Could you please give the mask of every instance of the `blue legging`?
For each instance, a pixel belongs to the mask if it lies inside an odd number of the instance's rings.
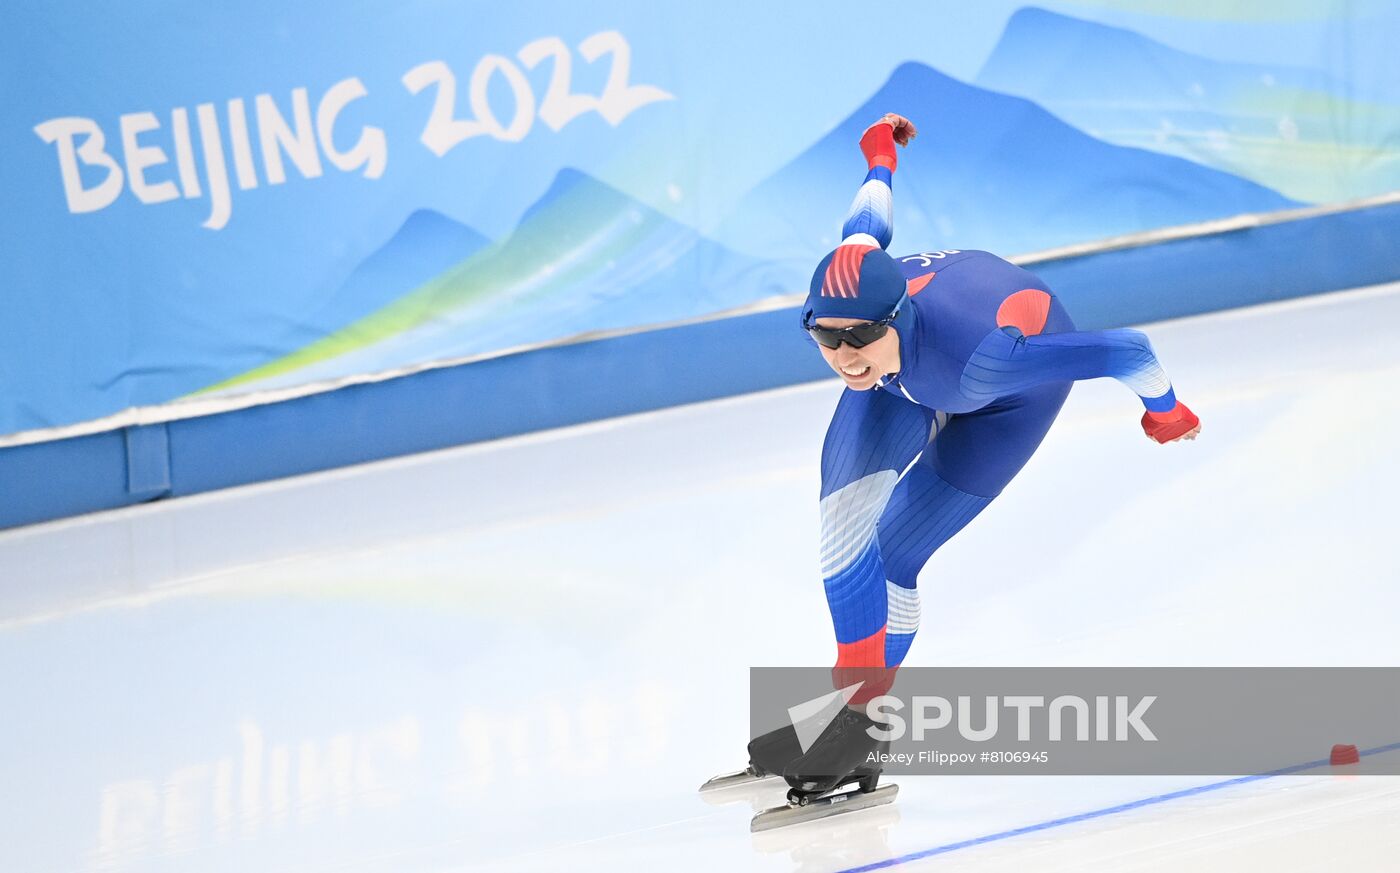
[[[1001,399],[975,412],[948,416],[883,390],[844,390],[827,433],[822,456],[822,564],[826,591],[838,642],[838,668],[895,668],[903,661],[918,627],[921,609],[916,576],[932,554],[990,503],[1029,460],[1061,408],[1072,383],[1056,381]]]

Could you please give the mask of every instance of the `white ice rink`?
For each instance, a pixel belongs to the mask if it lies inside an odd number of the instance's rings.
[[[896,805],[760,835],[749,834],[750,802],[710,805],[694,790],[705,778],[745,763],[748,665],[828,664],[835,650],[817,567],[817,456],[839,385],[831,381],[0,533],[0,871],[54,871],[845,870],[866,865],[977,871],[1400,870],[1400,777],[1282,776],[1211,788],[1212,777],[902,777]],[[1001,498],[936,555],[921,577],[925,619],[909,665],[1400,665],[1396,503],[1400,488],[1400,285],[1157,324],[1147,328],[1180,394],[1203,418],[1200,440],[1161,447],[1142,437],[1136,398],[1112,380],[1078,385],[1043,448]],[[761,349],[695,366],[762,366]],[[771,806],[782,792],[770,788],[751,802]]]

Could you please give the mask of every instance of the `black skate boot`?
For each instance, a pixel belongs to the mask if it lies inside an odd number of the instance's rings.
[[[781,775],[785,767],[803,755],[797,732],[793,725],[789,724],[754,739],[748,744],[749,768],[759,776]]]
[[[862,712],[846,707],[837,715],[807,751],[783,767],[780,773],[789,784],[788,805],[768,810],[754,817],[750,829],[758,831],[892,802],[898,790],[894,785],[878,786],[883,757],[889,751],[890,741],[871,735],[885,729]],[[841,793],[836,790],[854,782],[858,788]]]
[[[790,784],[789,800],[796,803],[803,794],[811,799],[827,793],[844,784],[861,781],[863,790],[873,791],[883,768],[880,757],[888,752],[890,741],[877,739],[871,732],[885,731],[886,726],[875,722],[862,712],[846,707],[841,711],[805,754],[790,762],[780,773]]]

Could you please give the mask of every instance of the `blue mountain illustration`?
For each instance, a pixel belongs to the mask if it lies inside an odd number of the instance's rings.
[[[481,301],[484,306],[523,314],[519,321],[482,336],[496,343],[534,342],[589,331],[631,327],[705,315],[796,290],[776,279],[764,261],[736,253],[580,170],[564,167],[544,194],[523,213],[520,225],[489,258],[503,265],[532,265],[532,281],[542,273],[548,280],[506,283],[501,293]]]
[[[1012,14],[1000,39],[975,81],[979,86],[1033,100],[1075,126],[1108,141],[1176,155],[1259,182],[1303,201],[1328,201],[1384,192],[1400,187],[1400,150],[1386,138],[1400,125],[1400,106],[1379,100],[1358,100],[1351,86],[1317,70],[1223,62],[1171,48],[1138,33],[1028,6]]]
[[[1203,94],[1223,94],[1252,86],[1312,89],[1345,96],[1349,86],[1322,72],[1303,69],[1222,62],[1172,48],[1131,30],[1076,18],[1036,7],[1022,7],[1009,18],[1002,35],[974,82],[980,86],[1019,95],[1031,88],[1041,98],[1081,99],[1088,97],[1107,99],[1172,98],[1181,102]]]
[[[336,291],[328,307],[338,319],[336,327],[369,313],[409,292],[489,245],[489,239],[471,228],[433,210],[420,209],[413,212],[390,239],[360,262]]]
[[[899,65],[885,85],[832,131],[749,194],[715,236],[733,246],[768,253],[792,266],[804,261],[808,271],[824,251],[836,245],[848,206],[865,173],[857,143],[863,129],[888,111],[910,116],[921,133],[901,154],[895,181],[895,252],[948,248],[983,248],[1009,255],[1141,230],[1296,205],[1294,201],[1253,182],[1174,157],[1108,144],[1077,130],[1030,101],[963,83],[918,62]]]
[[[767,262],[735,252],[581,171],[569,167],[559,172],[546,192],[526,210],[517,228],[502,241],[479,248],[463,261],[449,259],[450,246],[428,247],[426,239],[466,241],[466,236],[437,222],[422,222],[436,232],[411,235],[424,246],[387,246],[371,258],[375,268],[364,275],[400,274],[394,259],[430,249],[439,253],[438,270],[407,293],[325,340],[338,350],[331,356],[313,356],[293,369],[277,366],[265,377],[253,372],[237,389],[280,387],[357,372],[378,372],[406,361],[423,362],[476,355],[598,331],[635,327],[697,317],[795,291]]]

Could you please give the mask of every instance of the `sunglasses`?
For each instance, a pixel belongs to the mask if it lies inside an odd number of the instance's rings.
[[[832,350],[838,349],[843,342],[855,348],[861,348],[882,338],[888,331],[890,325],[900,313],[897,309],[887,317],[879,321],[865,323],[845,328],[825,328],[810,324],[803,326],[819,345]]]

